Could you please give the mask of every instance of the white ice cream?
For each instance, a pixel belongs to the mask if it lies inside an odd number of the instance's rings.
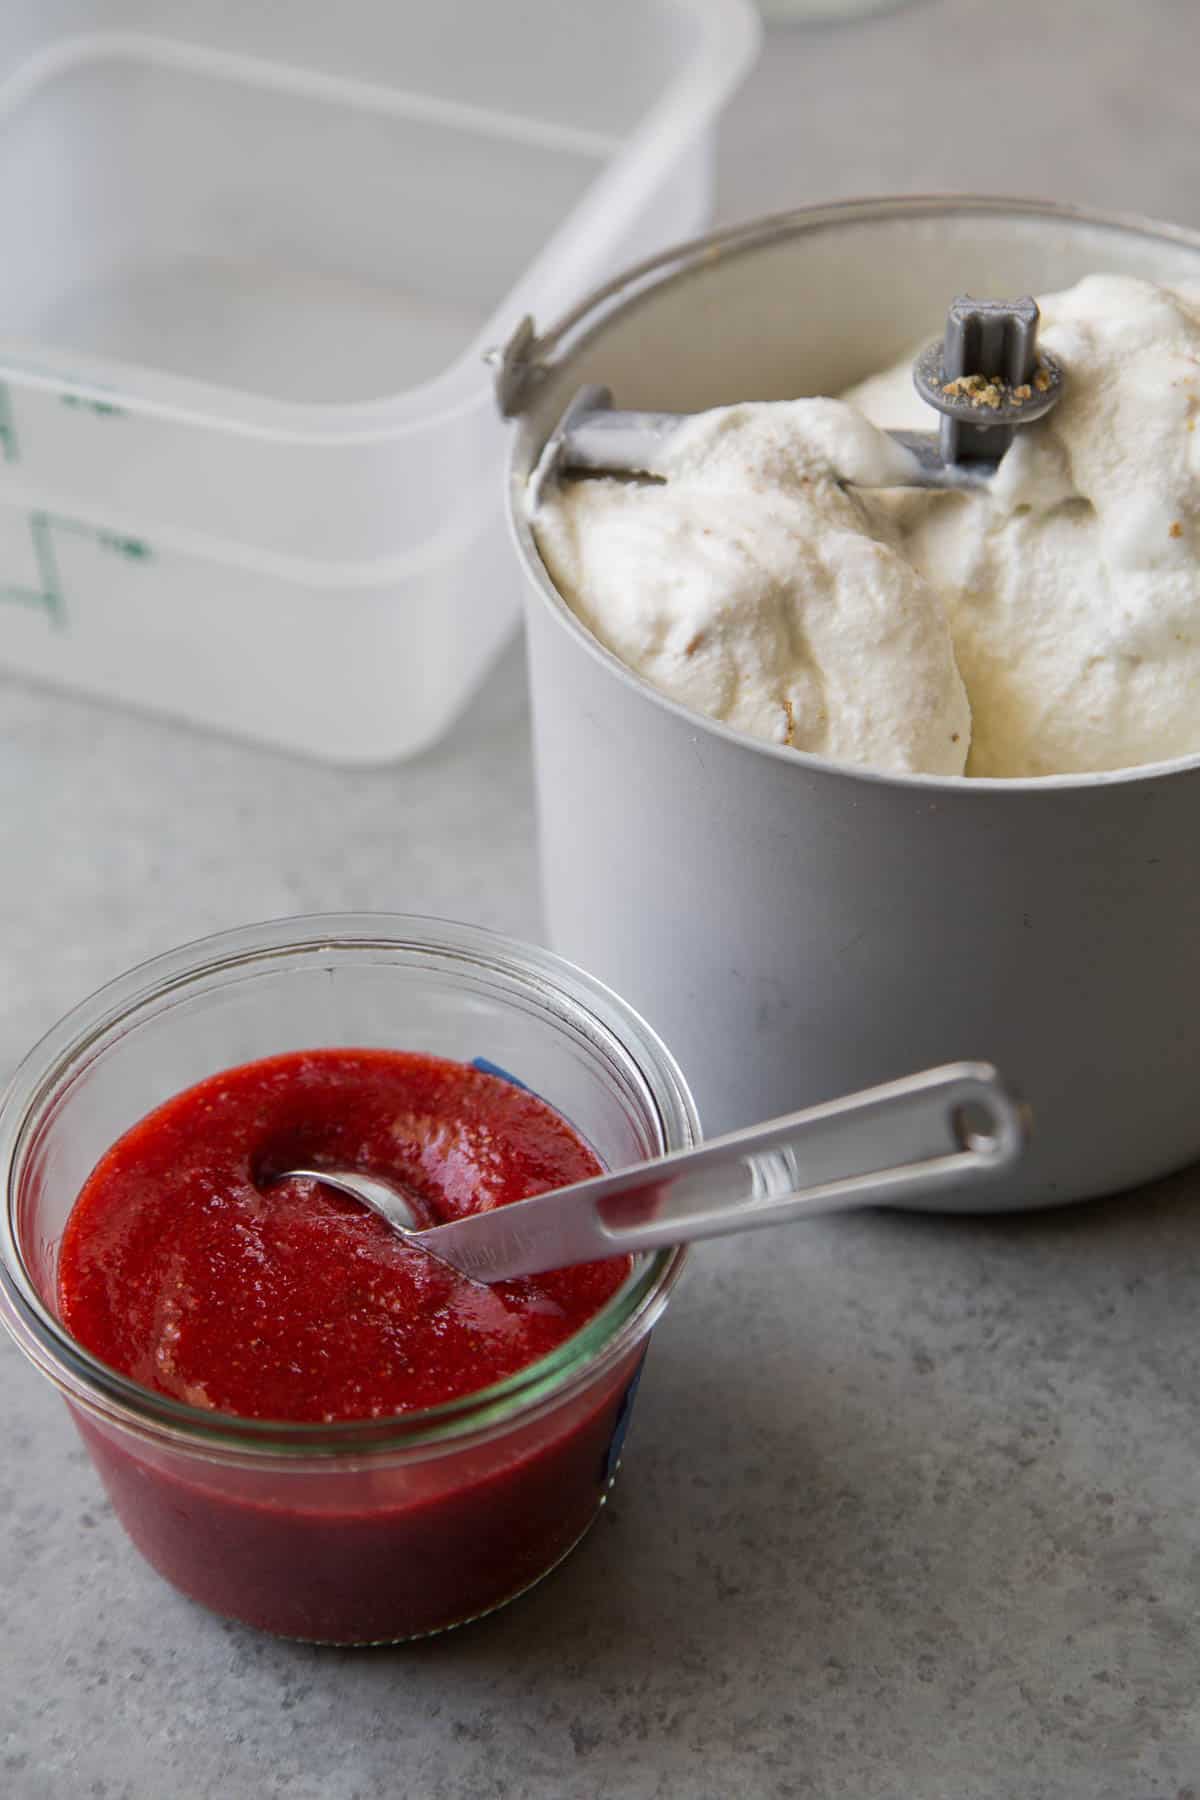
[[[878,479],[892,450],[851,408],[828,400],[741,406],[701,417],[673,442],[665,488],[595,480],[566,485],[544,504],[535,527],[551,575],[584,622],[623,660],[680,701],[759,737],[882,769],[962,772],[978,775],[1025,776],[1119,768],[1200,751],[1200,287],[1175,291],[1125,277],[1095,276],[1042,301],[1041,343],[1065,366],[1064,394],[1052,415],[1020,432],[988,494],[849,493],[836,476]],[[854,405],[880,426],[933,426],[905,364],[853,391]],[[970,701],[969,726],[958,670]]]
[[[1127,277],[1091,276],[1068,292],[1043,299],[1040,343],[1064,363],[1064,396],[1050,417],[1018,434],[988,495],[896,497],[882,504],[900,527],[906,553],[943,596],[972,710],[971,775],[1022,776],[1115,769],[1200,751],[1200,538],[1200,286],[1171,290]],[[854,401],[881,426],[922,426],[929,421],[906,364],[855,389]]]
[[[962,773],[969,739],[969,713],[943,613],[934,592],[896,547],[894,530],[881,510],[873,516],[858,493],[839,486],[837,476],[894,481],[907,456],[851,408],[835,400],[741,405],[701,415],[671,439],[662,461],[665,486],[595,477],[558,486],[543,500],[534,522],[539,549],[558,588],[599,640],[667,696],[758,738],[884,770]]]

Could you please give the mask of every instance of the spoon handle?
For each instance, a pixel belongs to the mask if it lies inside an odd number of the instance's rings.
[[[1000,1172],[1019,1155],[1026,1132],[1025,1112],[987,1063],[961,1063],[940,1067],[732,1133],[645,1166],[606,1175],[410,1235],[413,1240],[475,1278],[490,1282],[577,1263],[797,1220],[812,1215],[883,1204],[904,1204]]]

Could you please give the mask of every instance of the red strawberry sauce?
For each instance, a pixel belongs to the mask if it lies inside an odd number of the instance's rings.
[[[282,1055],[226,1071],[170,1099],[127,1132],[102,1158],[77,1199],[60,1246],[59,1297],[62,1322],[82,1346],[139,1384],[195,1407],[260,1420],[319,1423],[386,1418],[471,1394],[522,1369],[574,1335],[620,1287],[630,1268],[624,1257],[483,1288],[437,1263],[356,1203],[313,1181],[271,1182],[272,1172],[294,1164],[340,1166],[400,1177],[427,1203],[430,1223],[506,1203],[598,1172],[596,1156],[561,1117],[536,1096],[492,1074],[434,1057],[379,1050],[324,1049]],[[138,1546],[171,1581],[215,1609],[284,1634],[354,1643],[406,1636],[458,1622],[513,1596],[559,1559],[586,1527],[607,1485],[607,1450],[641,1346],[589,1389],[553,1410],[444,1450],[271,1465],[167,1449],[76,1413],[119,1513]]]

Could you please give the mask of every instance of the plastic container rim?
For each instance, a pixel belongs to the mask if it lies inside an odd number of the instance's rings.
[[[347,949],[405,952],[500,976],[522,988],[536,1009],[576,1028],[623,1066],[662,1150],[681,1147],[701,1137],[695,1105],[674,1057],[650,1026],[611,989],[550,951],[480,927],[418,915],[349,913],[305,915],[222,931],[147,960],[107,983],[65,1015],[23,1059],[0,1098],[0,1165],[5,1193],[0,1216],[0,1320],[26,1356],[73,1403],[106,1422],[191,1454],[255,1463],[283,1458],[349,1462],[412,1452],[420,1457],[498,1436],[561,1405],[599,1377],[648,1332],[663,1310],[686,1257],[681,1246],[644,1255],[616,1294],[582,1329],[548,1355],[502,1381],[449,1402],[380,1420],[350,1420],[331,1424],[249,1419],[193,1407],[148,1389],[118,1373],[74,1341],[43,1302],[26,1262],[16,1226],[17,1179],[32,1137],[73,1069],[144,1011],[224,973],[234,977],[276,959]]]
[[[0,379],[17,385],[119,404],[130,415],[295,446],[340,447],[400,439],[460,419],[489,399],[484,364],[492,359],[488,345],[503,318],[521,316],[548,270],[564,258],[573,242],[593,239],[599,223],[612,214],[635,176],[650,186],[665,163],[677,154],[683,138],[704,132],[756,57],[764,28],[750,0],[684,0],[685,10],[700,22],[701,32],[683,75],[675,72],[663,92],[502,296],[466,347],[437,375],[372,400],[344,403],[290,402],[215,382],[172,375],[135,360],[113,359],[0,335]],[[147,381],[166,391],[161,398],[144,391]],[[115,41],[127,42],[131,34],[111,33]]]

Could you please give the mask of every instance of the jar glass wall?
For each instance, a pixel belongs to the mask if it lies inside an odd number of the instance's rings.
[[[126,1129],[170,1096],[224,1068],[288,1050],[336,1046],[393,1048],[491,1064],[534,1089],[590,1143],[605,1166],[616,1167],[697,1141],[699,1128],[686,1084],[664,1045],[616,995],[549,953],[461,925],[385,915],[336,916],[263,925],[201,941],[129,973],[77,1009],[25,1060],[0,1106],[0,1164],[6,1187],[0,1234],[0,1315],[23,1349],[64,1394],[126,1530],[156,1568],[185,1592],[218,1611],[281,1634],[342,1643],[393,1641],[459,1624],[512,1598],[554,1567],[588,1527],[612,1479],[647,1334],[664,1305],[683,1258],[678,1250],[640,1257],[614,1298],[574,1338],[513,1377],[458,1401],[389,1419],[316,1426],[243,1419],[192,1408],[129,1381],[76,1345],[58,1321],[57,1252],[73,1201],[97,1160]]]

